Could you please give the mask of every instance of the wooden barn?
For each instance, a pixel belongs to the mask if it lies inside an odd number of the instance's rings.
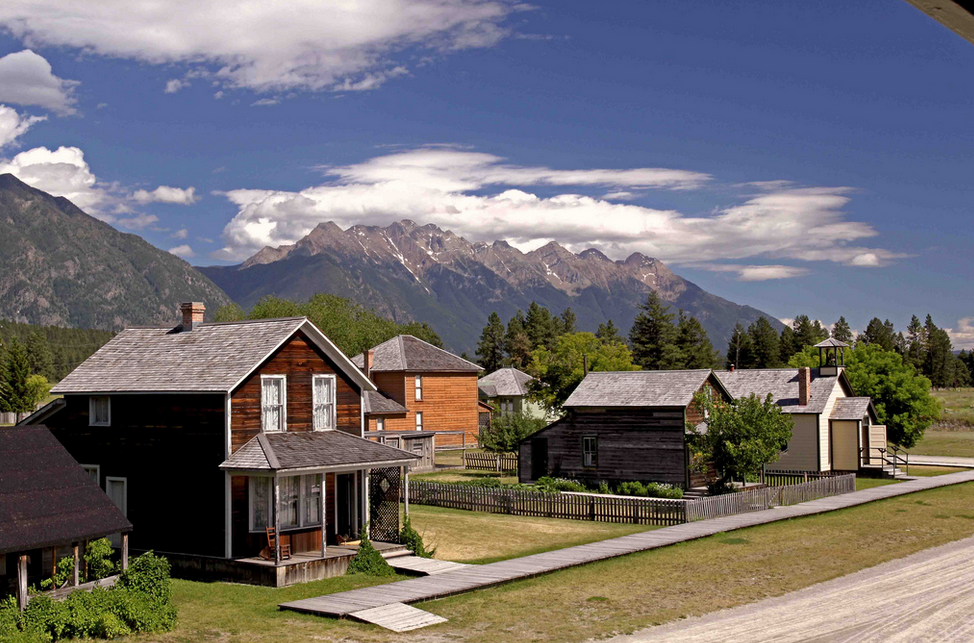
[[[0,429],[0,562],[0,599],[8,594],[16,594],[19,607],[23,609],[28,602],[27,586],[54,576],[54,568],[58,557],[74,556],[74,573],[71,586],[79,586],[80,561],[84,554],[87,542],[109,536],[116,536],[121,550],[121,565],[125,570],[128,560],[128,535],[133,527],[119,508],[99,487],[90,473],[77,463],[45,426],[20,426]]]
[[[612,484],[624,481],[657,482],[686,487],[690,485],[689,456],[686,438],[686,422],[697,425],[704,421],[702,412],[693,401],[698,391],[708,391],[719,399],[730,401],[732,397],[710,369],[700,370],[606,372],[589,373],[564,404],[567,415],[521,442],[519,450],[519,479],[526,484],[544,476],[557,476],[594,483],[605,481]]]
[[[395,544],[399,527],[399,487],[417,455],[364,439],[366,399],[377,387],[305,317],[204,324],[202,304],[190,303],[182,305],[183,323],[175,327],[125,329],[52,389],[64,396],[24,422],[44,422],[64,446],[114,498],[137,529],[131,543],[134,550],[154,550],[169,557],[178,575],[278,585],[341,574],[354,551],[344,545],[368,522],[374,539]]]
[[[397,406],[371,411],[367,416],[369,436],[375,438],[378,432],[393,432],[399,434],[412,431],[435,433],[435,448],[453,448],[477,446],[479,436],[478,374],[481,370],[480,366],[410,335],[400,335],[354,357],[353,362],[373,380],[380,394]]]

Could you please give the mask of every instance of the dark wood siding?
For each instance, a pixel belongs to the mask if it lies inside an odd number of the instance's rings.
[[[111,396],[111,427],[88,427],[88,395],[65,395],[65,407],[44,422],[79,463],[100,466],[100,485],[104,490],[106,477],[127,478],[127,516],[134,526],[129,545],[134,549],[223,557],[225,550],[224,504],[225,500],[224,475],[218,468],[224,458],[225,442],[224,396],[219,394],[129,394]]]
[[[565,418],[551,425],[532,437],[547,439],[549,475],[593,482],[603,481],[612,482],[631,480],[659,482],[680,485],[686,484],[686,472],[684,426],[684,408],[620,409],[573,411]],[[597,467],[582,467],[582,437],[597,436]],[[531,482],[531,439],[527,439],[520,446],[519,471],[523,482]]]
[[[356,435],[361,435],[361,390],[301,333],[297,333],[268,359],[231,394],[231,444],[234,451],[256,436],[261,431],[261,375],[286,375],[287,431],[312,431],[312,374],[337,374],[336,412],[338,429]]]

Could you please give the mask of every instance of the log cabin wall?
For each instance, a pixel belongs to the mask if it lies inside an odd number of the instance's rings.
[[[701,388],[700,390],[710,390],[714,400],[721,400],[725,402],[732,402],[731,398],[725,394],[721,388],[714,383],[714,375],[711,375]],[[694,400],[687,408],[686,417],[686,421],[693,426],[697,425],[705,419],[702,408]]]
[[[231,394],[231,449],[235,451],[261,432],[261,375],[286,375],[286,425],[288,431],[312,431],[312,374],[336,374],[337,387],[336,394],[336,428],[360,437],[362,431],[361,412],[361,393],[359,387],[349,378],[300,331],[273,354]]]
[[[479,417],[477,373],[424,372],[373,373],[373,380],[382,393],[406,407],[408,411],[405,415],[386,416],[385,431],[405,431],[416,430],[416,412],[423,412],[423,431],[466,431],[466,446],[476,446],[479,438]],[[464,436],[455,434],[437,436],[436,447],[461,446],[464,442]],[[423,400],[415,400],[415,375],[421,375],[423,379]],[[375,418],[370,418],[368,430],[376,430]]]
[[[66,395],[64,408],[44,422],[79,464],[100,466],[99,486],[105,490],[106,477],[127,478],[127,516],[134,528],[129,541],[131,549],[223,557],[225,553],[224,475],[218,468],[224,457],[225,443],[224,394],[121,394],[110,396],[111,426],[89,427],[89,398],[85,395]]]
[[[521,444],[519,453],[520,477],[522,482],[531,482],[531,452],[532,438],[547,438],[548,453],[547,458],[549,475],[596,483],[603,480],[612,484],[622,481],[660,482],[682,486],[686,484],[687,471],[685,441],[684,407],[658,407],[646,409],[579,409],[570,411],[568,416],[535,434]],[[597,437],[597,467],[584,467],[582,456],[582,437]]]

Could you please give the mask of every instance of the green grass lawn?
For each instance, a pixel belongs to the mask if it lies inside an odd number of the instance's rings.
[[[974,388],[962,388],[949,390],[936,390],[932,392],[933,396],[942,402],[943,409],[940,422],[936,429],[974,430]]]
[[[472,481],[488,479],[497,479],[506,484],[516,484],[518,481],[517,476],[507,472],[501,473],[495,472],[461,469],[450,469],[428,473],[410,475],[410,480],[417,480],[435,482],[449,482]]]
[[[826,514],[765,525],[571,569],[420,605],[450,621],[409,635],[412,640],[498,643],[577,641],[635,629],[775,596],[974,534],[974,483],[916,493]],[[353,575],[278,590],[220,583],[173,582],[174,598],[179,609],[179,624],[172,634],[131,637],[136,641],[245,643],[309,643],[321,641],[396,641],[404,638],[371,625],[277,611],[277,603],[385,582]],[[513,555],[577,538],[579,543],[596,535],[553,531],[555,523],[569,523],[581,529],[622,529],[627,526],[526,519],[516,524],[508,517],[415,506],[410,513],[428,536],[441,528],[481,549],[468,555],[468,560],[485,560],[502,545]]]
[[[939,431],[927,430],[923,438],[913,447],[908,450],[911,454],[935,456],[974,457],[974,430],[968,431]]]
[[[435,454],[435,464],[439,465],[460,466],[463,464],[462,455],[464,451],[460,449],[453,449],[449,450],[437,451]],[[473,449],[466,449],[466,452],[471,453],[478,453],[483,452],[483,449],[475,448]]]
[[[931,466],[911,465],[909,468],[909,475],[919,477],[930,477],[966,471],[969,469],[960,468],[942,467]]]

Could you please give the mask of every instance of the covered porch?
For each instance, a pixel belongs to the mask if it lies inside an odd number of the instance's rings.
[[[418,458],[409,452],[334,430],[317,432],[259,434],[220,465],[226,475],[227,497],[227,559],[244,568],[236,581],[281,586],[343,574],[356,550],[361,529],[368,524],[369,537],[381,552],[399,552],[400,499],[407,484],[409,468]]]

